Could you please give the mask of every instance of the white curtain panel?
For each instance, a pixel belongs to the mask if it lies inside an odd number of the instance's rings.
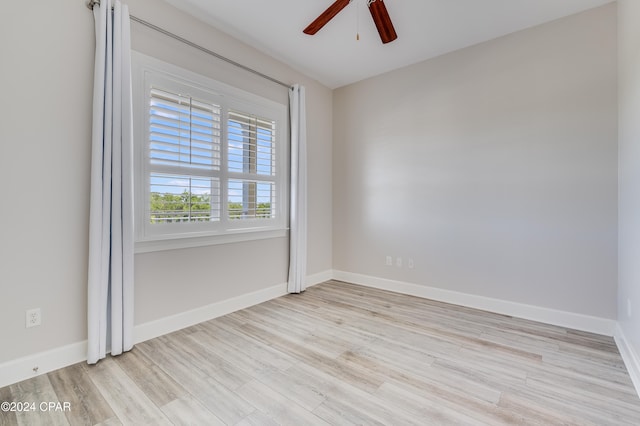
[[[306,287],[307,243],[307,156],[305,92],[305,87],[297,84],[290,88],[289,92],[290,110],[291,142],[290,228],[290,258],[288,282],[288,293],[302,293]]]
[[[93,364],[106,356],[107,352],[116,355],[133,348],[133,153],[130,34],[129,10],[118,1],[102,0],[100,5],[95,5],[93,9],[96,33],[96,45],[94,81],[91,176],[88,284],[88,363]]]

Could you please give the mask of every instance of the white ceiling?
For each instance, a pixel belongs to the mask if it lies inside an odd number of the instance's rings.
[[[164,0],[176,7],[247,43],[331,88],[335,88],[523,29],[608,3],[614,0],[384,0],[399,38],[390,44],[382,45],[364,0],[354,0],[314,36],[305,35],[301,31],[335,0]],[[356,41],[356,32],[359,25],[360,40]]]

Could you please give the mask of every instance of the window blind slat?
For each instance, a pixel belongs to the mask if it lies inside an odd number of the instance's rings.
[[[191,140],[191,143],[187,138],[183,139],[168,137],[165,134],[152,132],[151,135],[151,145],[161,146],[167,149],[175,148],[176,149],[181,146],[187,149],[191,146],[195,149],[210,151],[220,151],[220,145],[206,140]]]
[[[220,164],[220,134],[221,110],[220,106],[194,99],[188,96],[170,93],[153,87],[150,92],[149,115],[149,156],[152,164],[167,165],[190,168],[202,168],[217,169]]]
[[[273,175],[275,171],[275,125],[273,121],[248,114],[231,110],[228,114],[227,126],[228,166],[228,171],[248,173],[250,175]]]

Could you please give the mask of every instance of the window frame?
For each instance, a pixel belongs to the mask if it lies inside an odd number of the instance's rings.
[[[228,85],[210,78],[142,54],[138,52],[132,52],[132,76],[134,127],[134,197],[135,253],[221,244],[287,236],[289,190],[288,185],[289,163],[287,106]],[[152,86],[169,92],[178,91],[183,95],[220,106],[220,165],[217,171],[204,172],[194,168],[190,176],[217,177],[219,181],[220,202],[219,221],[157,224],[150,224],[151,173],[157,173],[158,166],[152,167],[150,161],[150,128],[149,124],[150,114],[149,97]],[[228,161],[229,140],[227,131],[229,111],[236,111],[274,122],[276,131],[274,145],[275,162],[274,175],[253,175],[257,178],[274,184],[277,199],[272,207],[275,218],[230,219],[227,214],[229,199],[228,190],[229,180],[248,178],[247,174],[230,171]]]

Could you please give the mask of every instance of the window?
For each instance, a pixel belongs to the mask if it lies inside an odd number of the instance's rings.
[[[134,105],[134,124],[136,151],[136,252],[203,245],[286,235],[286,184],[286,106],[242,91],[182,69],[136,53],[133,57]]]

